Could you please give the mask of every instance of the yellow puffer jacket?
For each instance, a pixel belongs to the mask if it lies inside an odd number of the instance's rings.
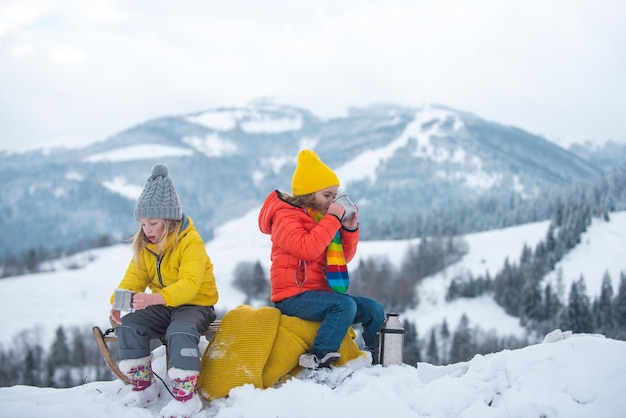
[[[158,293],[163,296],[166,306],[173,307],[187,304],[203,306],[211,306],[216,304],[218,299],[218,293],[213,272],[213,265],[206,251],[206,247],[204,242],[194,226],[191,218],[184,214],[182,228],[179,233],[178,243],[174,246],[175,237],[172,233],[168,240],[168,247],[160,257],[155,251],[155,245],[150,243],[141,251],[139,268],[135,261],[131,260],[124,276],[118,287],[136,292],[143,292],[148,288],[154,293]]]

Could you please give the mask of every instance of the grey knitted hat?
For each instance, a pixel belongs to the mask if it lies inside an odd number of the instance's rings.
[[[145,187],[138,199],[135,206],[134,215],[137,220],[144,218],[154,218],[178,220],[182,219],[182,205],[179,199],[173,180],[168,174],[168,168],[163,164],[157,164],[153,167],[151,175],[147,182]]]

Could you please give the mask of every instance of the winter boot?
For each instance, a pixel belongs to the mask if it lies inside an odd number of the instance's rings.
[[[182,370],[176,368],[172,368],[167,372],[173,383],[172,393],[175,399],[171,401],[163,408],[160,413],[162,417],[191,417],[196,414],[202,409],[203,405],[202,401],[197,393],[196,386],[198,381],[199,371]]]
[[[373,365],[375,365],[380,364],[379,359],[379,351],[377,347],[366,347],[367,353],[368,351],[371,355],[372,362],[370,363]]]
[[[190,375],[184,378],[175,378],[172,392],[174,396],[177,401],[185,402],[191,399],[196,393],[196,388],[198,377],[197,373],[196,375]]]
[[[341,357],[340,353],[335,352],[328,353],[320,359],[313,353],[306,353],[301,355],[299,359],[299,365],[305,368],[312,369],[326,368],[330,368],[332,362],[336,360]]]
[[[130,378],[130,382],[132,389],[123,399],[124,404],[128,406],[135,406],[144,407],[155,400],[159,397],[158,387],[154,384],[153,375],[150,362],[152,357],[148,356],[143,358],[121,360],[119,364],[120,370]]]

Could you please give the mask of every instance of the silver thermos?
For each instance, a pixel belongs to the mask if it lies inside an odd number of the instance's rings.
[[[403,343],[405,331],[397,313],[386,313],[386,319],[380,331],[380,364],[385,367],[394,364],[403,364]]]

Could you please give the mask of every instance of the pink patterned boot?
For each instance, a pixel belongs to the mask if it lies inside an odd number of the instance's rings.
[[[129,359],[120,361],[119,366],[121,371],[129,377],[132,390],[123,399],[124,404],[128,406],[135,406],[144,407],[159,397],[158,387],[154,384],[153,375],[150,362],[150,356],[138,359]]]
[[[196,387],[198,379],[198,375],[190,375],[185,378],[181,379],[177,378],[174,379],[174,384],[172,392],[174,396],[177,401],[185,402],[191,399],[196,392]]]
[[[167,372],[173,383],[172,393],[175,398],[167,404],[161,411],[161,417],[191,417],[198,413],[203,407],[203,403],[198,394],[196,388],[198,381],[199,372],[195,371],[172,368]]]

